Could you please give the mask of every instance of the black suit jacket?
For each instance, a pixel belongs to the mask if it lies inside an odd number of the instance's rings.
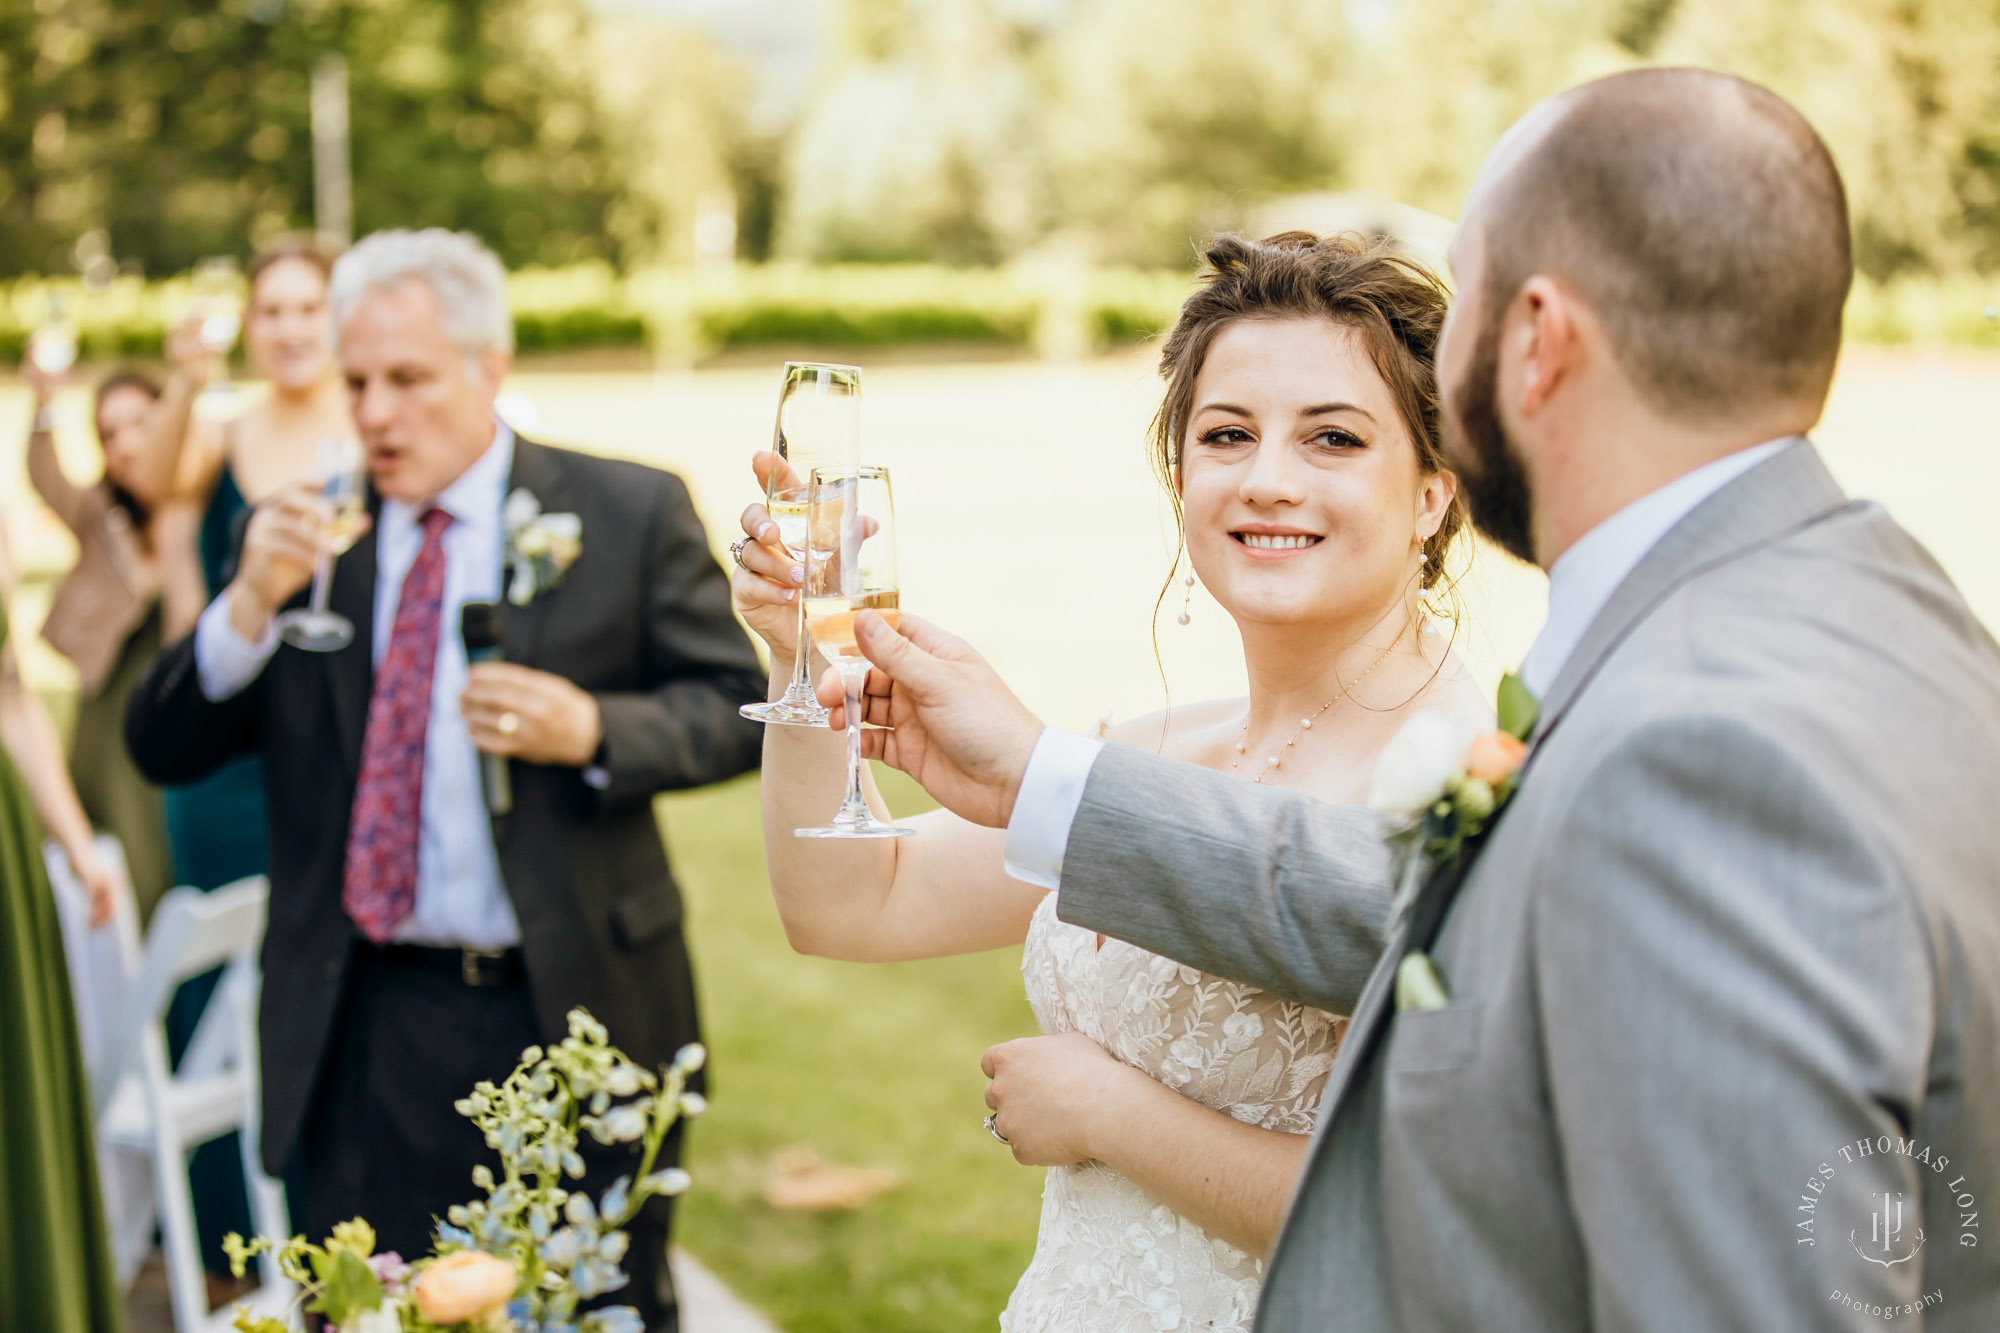
[[[506,613],[507,660],[564,676],[596,695],[602,716],[608,788],[593,789],[577,769],[512,762],[513,813],[493,826],[503,879],[520,925],[527,976],[545,1035],[560,1038],[567,1009],[581,1003],[610,1026],[614,1040],[644,1066],[658,1064],[698,1036],[693,981],[681,931],[682,908],[651,808],[655,793],[724,780],[758,765],[761,729],[738,716],[738,705],[764,697],[764,674],[747,636],[732,615],[728,586],[680,479],[655,469],[517,441],[508,491],[525,486],[548,512],[575,512],[581,518],[583,551],[559,586]],[[272,894],[262,958],[263,1160],[275,1175],[290,1154],[306,1115],[358,932],[341,907],[344,859],[371,691],[376,552],[371,536],[337,562],[329,603],[355,624],[355,641],[334,654],[281,647],[252,685],[228,700],[212,703],[201,694],[191,635],[167,651],[134,692],[127,717],[127,740],[140,769],[155,782],[184,784],[252,750],[265,757]]]

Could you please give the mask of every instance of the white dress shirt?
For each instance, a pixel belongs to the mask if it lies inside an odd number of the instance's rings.
[[[378,669],[391,639],[402,583],[423,545],[419,515],[435,504],[454,518],[442,537],[446,564],[425,749],[417,888],[414,909],[394,934],[399,943],[500,950],[520,943],[520,928],[504,888],[481,783],[480,759],[459,708],[469,669],[459,629],[460,609],[467,603],[501,600],[502,511],[514,453],[514,435],[501,423],[488,450],[431,501],[418,506],[395,500],[383,501],[375,530],[377,569],[373,614],[373,660]],[[243,639],[230,623],[226,591],[204,611],[196,631],[195,654],[202,693],[213,702],[228,698],[250,685],[279,647],[275,625],[256,644]]]
[[[1738,451],[1679,477],[1607,518],[1569,548],[1550,570],[1549,614],[1520,671],[1522,681],[1537,698],[1545,694],[1611,595],[1659,540],[1711,495],[1793,441],[1787,437]],[[1104,742],[1049,728],[1044,731],[1024,773],[1006,832],[1004,863],[1009,876],[1052,890],[1058,889],[1063,857],[1088,777]]]

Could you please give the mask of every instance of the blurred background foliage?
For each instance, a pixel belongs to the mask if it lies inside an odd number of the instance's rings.
[[[1647,62],[1700,63],[1759,78],[1794,100],[1829,138],[1849,179],[1862,271],[1877,282],[2000,273],[2000,0],[731,0],[0,0],[0,276],[65,272],[78,237],[100,231],[126,271],[158,276],[314,221],[308,99],[314,61],[337,51],[350,69],[355,229],[436,224],[476,230],[515,267],[606,263],[622,275],[695,266],[703,227],[725,226],[719,248],[743,261],[1187,268],[1200,233],[1256,223],[1289,196],[1355,191],[1452,216],[1479,159],[1505,125],[1540,96],[1596,74]],[[636,303],[591,336],[641,337],[638,323],[679,323],[678,339],[723,344],[767,314],[726,315],[692,297]],[[739,39],[748,14],[811,56],[775,65]],[[1027,337],[1034,320],[994,308],[1000,337]]]

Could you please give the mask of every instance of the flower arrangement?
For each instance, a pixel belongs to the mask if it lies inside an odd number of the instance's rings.
[[[473,1182],[487,1197],[449,1208],[433,1256],[407,1264],[398,1254],[374,1254],[375,1233],[361,1218],[337,1225],[323,1244],[230,1235],[224,1245],[239,1278],[250,1258],[269,1248],[285,1277],[302,1287],[302,1308],[323,1315],[337,1333],[643,1333],[638,1312],[625,1305],[579,1312],[580,1303],[622,1288],[628,1280],[619,1267],[630,1243],[623,1229],[649,1197],[681,1194],[692,1182],[679,1168],[655,1169],[658,1152],[675,1121],[705,1111],[705,1100],[685,1085],[706,1059],[701,1045],[685,1046],[660,1073],[643,1070],[610,1043],[605,1027],[580,1008],[570,1011],[568,1037],[550,1048],[528,1047],[515,1071],[499,1084],[482,1082],[455,1108],[478,1126],[502,1161],[499,1177],[484,1164],[474,1169]],[[634,1144],[641,1157],[636,1175],[621,1176],[597,1199],[564,1186],[586,1172],[579,1146],[585,1132],[600,1144]],[[240,1333],[287,1333],[287,1323],[240,1308],[233,1324]]]
[[[541,593],[559,586],[570,567],[582,553],[580,517],[573,513],[543,513],[538,498],[526,488],[518,488],[509,495],[502,509],[506,548],[503,560],[509,574],[507,596],[512,605],[525,606]]]
[[[1489,826],[1515,790],[1539,710],[1534,696],[1511,674],[1502,679],[1497,698],[1498,728],[1472,735],[1439,710],[1424,710],[1413,716],[1383,750],[1373,781],[1368,804],[1384,819],[1384,839],[1393,854],[1395,891],[1387,929],[1393,933],[1413,904],[1429,870],[1456,861]],[[1413,950],[1402,960],[1397,973],[1396,1001],[1399,1009],[1429,1009],[1448,1004],[1449,994],[1429,957],[1421,950]]]

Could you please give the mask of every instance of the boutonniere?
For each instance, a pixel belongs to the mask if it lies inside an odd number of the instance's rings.
[[[541,593],[560,585],[565,575],[582,552],[580,517],[573,513],[543,513],[538,498],[524,487],[510,493],[503,508],[505,543],[503,562],[508,578],[507,598],[515,606],[525,606]]]
[[[1382,751],[1368,801],[1383,820],[1383,838],[1390,848],[1396,889],[1387,929],[1393,933],[1408,912],[1429,871],[1457,860],[1488,828],[1515,791],[1538,711],[1537,700],[1511,673],[1502,679],[1497,700],[1498,728],[1471,736],[1440,710],[1424,710],[1413,717]],[[1396,995],[1398,1009],[1440,1007],[1449,996],[1430,958],[1421,951],[1412,951],[1399,964]]]

